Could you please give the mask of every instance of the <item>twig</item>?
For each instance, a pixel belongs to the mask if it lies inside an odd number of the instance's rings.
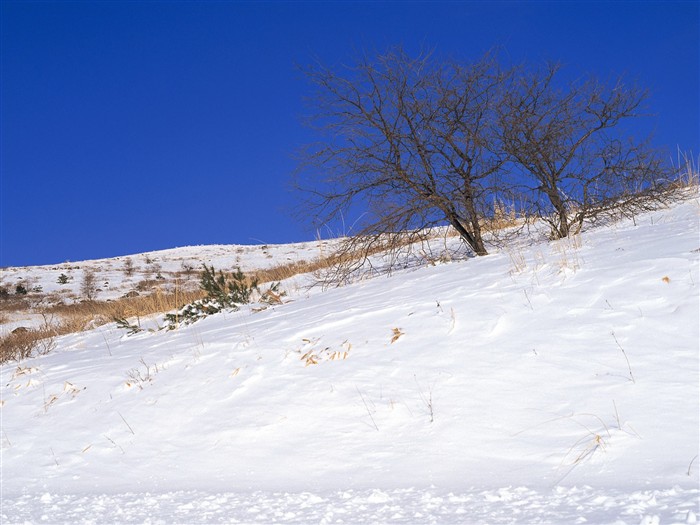
[[[106,345],[108,350],[108,352],[111,358],[112,354],[111,349],[107,340],[103,332],[101,332],[101,334]]]
[[[429,410],[430,418],[430,422],[433,423],[434,421],[434,415],[432,399],[432,389],[429,389],[429,394],[427,402],[427,405]]]
[[[122,451],[122,454],[125,454],[125,452],[123,448],[119,445],[112,439],[109,436],[105,435],[103,436]]]
[[[363,395],[357,386],[356,389],[361,398],[369,416],[376,430],[379,431],[379,429],[366,402]]]
[[[3,428],[3,433],[7,442],[10,447],[12,447],[12,444],[7,435],[6,431]]]
[[[687,475],[689,476],[691,475],[691,471],[692,465],[694,462],[698,457],[698,455],[696,454],[691,461],[688,468]]]
[[[121,414],[121,413],[117,411],[117,412],[120,417],[124,422],[127,426],[133,435],[135,435],[135,433],[131,426],[129,424]]]
[[[422,401],[425,403],[428,408],[430,417],[430,422],[433,423],[434,421],[434,413],[432,399],[432,388],[428,388],[428,398],[426,399],[424,395],[421,387],[417,380],[415,373],[414,375],[414,379],[419,389],[419,393]]]
[[[620,423],[620,420],[618,410],[614,399],[613,398],[613,402],[615,413],[615,415],[617,423],[618,429],[622,429],[622,427]]]
[[[624,356],[627,363],[630,377],[630,379],[633,383],[637,383],[633,375],[631,367],[630,362],[624,349],[620,344],[615,335],[614,331],[611,331],[611,335],[612,335],[616,343],[622,352],[623,356]]]
[[[59,466],[59,464],[56,457],[55,453],[52,447],[50,449],[52,453],[56,466]]]

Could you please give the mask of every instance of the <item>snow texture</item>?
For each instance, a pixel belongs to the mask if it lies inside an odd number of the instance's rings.
[[[255,305],[216,315],[173,331],[145,331],[131,336],[114,324],[59,338],[53,353],[1,367],[2,523],[608,523],[615,524],[696,523],[699,509],[700,375],[699,365],[700,205],[693,198],[677,206],[552,243],[520,244],[489,256],[403,271],[326,291],[288,282],[285,303],[261,310]],[[315,247],[303,245],[286,249],[285,257],[305,258]],[[230,268],[237,261],[223,258],[215,263]],[[43,269],[28,269],[41,281]]]

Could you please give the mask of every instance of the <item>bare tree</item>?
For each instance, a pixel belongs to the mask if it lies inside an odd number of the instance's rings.
[[[531,211],[549,223],[554,238],[562,238],[579,231],[586,220],[594,220],[607,214],[634,213],[664,198],[663,186],[670,175],[657,154],[647,143],[624,138],[624,122],[640,116],[647,93],[635,86],[627,86],[620,79],[612,88],[592,78],[564,83],[558,80],[560,65],[552,64],[543,70],[527,71],[521,69],[515,77],[517,79],[507,91],[499,107],[499,128],[503,145],[513,163],[513,169],[521,174],[524,185],[522,193]]]
[[[511,211],[541,218],[550,225],[553,239],[579,232],[585,222],[638,213],[668,200],[677,178],[647,142],[625,138],[626,124],[641,116],[647,92],[619,81],[610,87],[591,77],[568,82],[561,81],[557,64],[534,70],[523,67],[501,69],[491,53],[471,64],[437,59],[427,52],[413,59],[398,47],[373,59],[364,56],[349,67],[331,69],[318,64],[306,72],[316,89],[312,99],[312,124],[325,136],[322,142],[309,146],[303,154],[300,187],[310,194],[308,210],[320,224],[332,224],[342,218],[362,212],[359,228],[344,242],[332,280],[350,273],[375,253],[389,253],[390,264],[404,264],[417,241],[425,241],[430,227],[449,224],[476,256],[487,254],[484,236],[488,224],[509,206]],[[509,238],[497,232],[489,232],[491,241]]]
[[[135,268],[133,261],[130,257],[128,257],[124,260],[123,269],[123,270],[126,276],[132,276],[134,272]]]
[[[97,295],[98,291],[96,271],[91,268],[86,268],[83,272],[83,277],[81,283],[81,294],[86,300],[91,301],[95,299]]]
[[[301,188],[310,192],[312,213],[322,223],[333,222],[361,204],[364,213],[358,230],[350,241],[354,249],[360,244],[367,253],[378,248],[404,246],[425,236],[425,229],[437,225],[450,224],[477,256],[487,254],[482,231],[483,217],[488,214],[490,189],[505,167],[506,155],[498,147],[493,128],[502,87],[507,76],[489,55],[475,63],[466,65],[453,61],[437,61],[428,53],[413,59],[398,47],[374,59],[363,57],[352,66],[336,71],[318,64],[306,73],[316,88],[312,101],[314,114],[311,121],[325,136],[325,141],[311,146],[304,152]]]

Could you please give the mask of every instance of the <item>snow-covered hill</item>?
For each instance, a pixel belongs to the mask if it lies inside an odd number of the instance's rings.
[[[320,240],[311,242],[279,245],[217,245],[184,247],[119,257],[78,262],[66,262],[54,265],[26,267],[10,267],[2,269],[0,284],[11,292],[17,284],[23,284],[29,290],[40,286],[42,294],[56,294],[65,299],[80,298],[80,285],[83,273],[87,268],[96,273],[97,283],[101,288],[97,296],[99,300],[115,299],[135,289],[141,279],[153,279],[160,272],[166,281],[175,276],[200,271],[203,263],[219,269],[231,269],[239,266],[243,271],[263,269],[303,260],[311,260],[328,254],[335,244],[336,240]],[[59,284],[59,277],[63,274],[69,279],[63,284]],[[124,271],[128,260],[132,264],[131,272]]]
[[[515,247],[486,257],[415,269],[326,291],[292,287],[286,303],[261,310],[252,307],[217,315],[176,330],[129,334],[113,325],[59,338],[54,353],[2,367],[2,523],[212,523],[216,522],[275,523],[695,523],[699,509],[700,379],[699,361],[700,277],[700,205],[695,198],[675,207],[585,233],[577,239]]]
[[[309,262],[329,255],[337,244],[337,239],[279,245],[223,245],[191,246],[118,257],[77,262],[66,262],[54,265],[26,267],[9,267],[0,269],[0,288],[13,295],[19,284],[28,292],[29,305],[44,307],[59,304],[69,304],[83,301],[82,285],[86,271],[91,271],[95,279],[95,298],[99,301],[110,301],[133,293],[149,295],[156,289],[166,293],[178,289],[197,289],[199,285],[199,275],[203,264],[227,271],[238,268],[245,272],[270,269],[293,263]],[[28,327],[40,325],[45,321],[36,308],[24,308],[13,312],[4,311],[5,317],[0,325],[0,337],[20,326]]]

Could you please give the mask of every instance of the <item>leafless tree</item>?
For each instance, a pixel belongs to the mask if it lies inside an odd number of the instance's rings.
[[[364,213],[358,229],[349,241],[353,250],[361,244],[366,254],[380,248],[406,246],[424,237],[426,227],[449,224],[477,256],[487,254],[483,236],[483,219],[489,212],[493,185],[503,171],[507,158],[495,139],[496,108],[508,73],[501,71],[492,56],[488,55],[474,64],[435,60],[429,52],[412,59],[399,47],[373,59],[364,56],[351,66],[336,71],[319,64],[306,71],[316,90],[312,98],[312,124],[324,134],[324,141],[305,149],[300,187],[308,191],[312,213],[320,223],[326,224],[347,216],[361,204]]]
[[[83,272],[83,277],[81,283],[81,293],[85,300],[91,301],[95,299],[97,295],[98,291],[96,271],[91,268],[86,268]]]
[[[670,173],[657,153],[647,143],[624,138],[624,126],[627,121],[641,116],[647,93],[636,86],[623,83],[622,79],[610,87],[593,78],[568,82],[559,81],[560,65],[550,64],[543,70],[519,70],[499,106],[499,123],[500,139],[513,164],[513,171],[522,175],[523,186],[520,192],[531,211],[549,223],[554,238],[561,238],[580,231],[584,221],[592,221],[611,214],[636,213],[663,200]]]
[[[620,80],[610,86],[591,77],[567,82],[562,80],[558,64],[539,69],[524,67],[501,68],[492,53],[473,63],[437,59],[429,52],[412,59],[399,47],[375,58],[362,57],[350,66],[333,69],[318,64],[306,72],[314,87],[311,122],[323,135],[323,140],[306,148],[302,157],[300,187],[308,192],[310,202],[304,207],[321,224],[337,224],[339,219],[363,212],[337,257],[335,281],[367,261],[372,253],[389,253],[390,264],[405,264],[418,240],[425,241],[432,226],[450,225],[475,255],[487,255],[484,234],[506,208],[515,213],[538,217],[550,224],[553,239],[578,232],[586,222],[634,214],[667,201],[676,177],[648,142],[626,138],[627,124],[642,116],[647,92]],[[490,232],[490,240],[508,238],[497,232]]]
[[[123,269],[123,270],[126,276],[132,276],[135,270],[135,267],[133,261],[130,257],[128,257],[124,260]]]

